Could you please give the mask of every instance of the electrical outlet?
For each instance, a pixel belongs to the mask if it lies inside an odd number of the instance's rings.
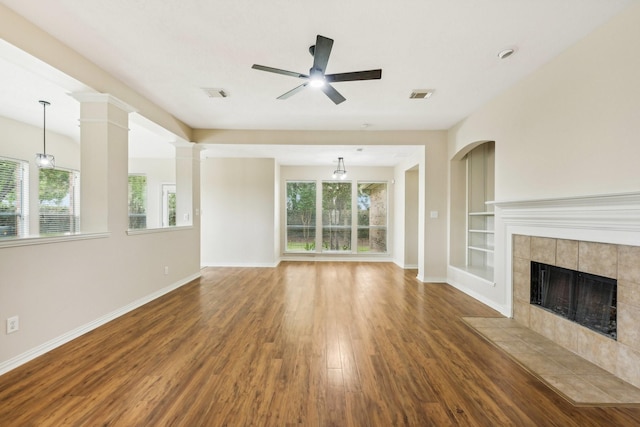
[[[18,331],[19,329],[19,318],[18,316],[14,316],[7,319],[7,323],[6,328],[7,334],[10,334]]]
[[[167,275],[169,274],[169,268],[170,267],[166,266],[164,268],[164,274]]]

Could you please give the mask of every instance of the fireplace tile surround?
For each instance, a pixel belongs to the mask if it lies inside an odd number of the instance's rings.
[[[640,246],[634,246],[514,234],[512,246],[513,317],[515,321],[527,327],[622,379],[636,386],[640,386]],[[530,304],[530,265],[531,261],[572,269],[583,272],[618,279],[618,337],[617,341],[595,332],[536,306]]]

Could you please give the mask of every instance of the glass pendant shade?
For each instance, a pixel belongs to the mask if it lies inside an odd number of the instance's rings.
[[[47,168],[55,168],[55,157],[52,155],[44,153],[37,153],[36,156],[36,165],[40,168],[46,169]]]
[[[345,168],[344,161],[342,157],[338,157],[338,164],[337,168],[333,173],[333,178],[335,179],[339,179],[343,180],[347,177],[347,172]]]

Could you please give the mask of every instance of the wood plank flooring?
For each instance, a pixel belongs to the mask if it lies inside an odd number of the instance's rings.
[[[477,334],[460,319],[464,316],[499,317],[497,313],[447,285],[418,283],[414,271],[405,271],[389,263],[335,263],[285,262],[276,268],[206,268],[201,278],[0,377],[0,426],[427,426],[640,426],[640,409],[619,407],[574,407]]]

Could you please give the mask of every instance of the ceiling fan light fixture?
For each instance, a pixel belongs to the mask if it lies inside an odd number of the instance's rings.
[[[324,86],[326,82],[325,83],[325,79],[321,76],[316,76],[318,77],[314,77],[310,78],[310,86],[315,88],[319,88]]]
[[[315,88],[319,88],[324,86],[326,82],[325,76],[324,75],[321,70],[313,69],[313,67],[310,71],[310,86]]]
[[[333,45],[333,40],[317,34],[315,45],[311,46],[309,50],[314,59],[313,65],[309,71],[309,75],[304,74],[257,64],[253,64],[251,68],[259,70],[293,77],[305,80],[304,83],[276,98],[281,100],[286,99],[299,92],[308,86],[320,88],[325,95],[335,104],[337,105],[347,100],[332,85],[332,83],[341,82],[369,80],[381,79],[382,71],[381,69],[370,70],[332,74],[325,74],[326,68]]]

